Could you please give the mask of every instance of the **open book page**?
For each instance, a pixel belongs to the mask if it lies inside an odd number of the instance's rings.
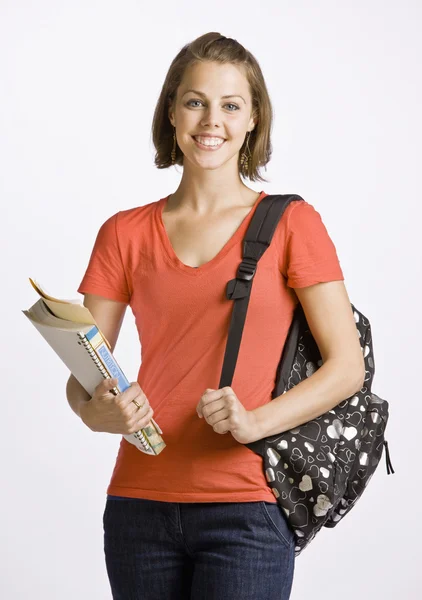
[[[46,293],[39,283],[29,277],[32,286],[42,298],[44,302],[56,317],[72,322],[95,325],[99,328],[93,316],[87,307],[86,307],[78,300],[61,300],[53,297]],[[111,349],[110,344],[102,332],[101,333],[104,339],[109,348]]]

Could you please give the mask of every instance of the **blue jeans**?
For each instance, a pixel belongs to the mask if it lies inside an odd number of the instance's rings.
[[[104,531],[104,548],[107,571],[114,600],[287,600],[290,596],[294,570],[294,537],[278,504],[261,501],[249,502],[180,503],[135,499],[108,495],[103,517]]]

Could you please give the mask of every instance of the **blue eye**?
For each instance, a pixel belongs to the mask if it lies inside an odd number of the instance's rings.
[[[199,100],[191,100],[187,102],[188,107],[190,105],[191,105],[192,102],[202,102]]]
[[[235,107],[235,110],[230,110],[230,112],[234,112],[237,110],[239,110],[239,108],[236,104],[230,103],[228,103],[224,106],[230,106]],[[202,101],[200,100],[194,99],[187,101],[187,105],[190,106],[192,102],[198,102],[202,104]]]

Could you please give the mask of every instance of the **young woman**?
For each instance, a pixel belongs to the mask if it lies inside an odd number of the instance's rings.
[[[156,458],[146,455],[122,438],[108,491],[104,515],[104,546],[107,570],[114,599],[284,600],[290,597],[294,568],[294,536],[267,483],[260,458],[243,444],[295,427],[329,410],[363,385],[363,359],[337,253],[318,212],[306,201],[293,201],[276,227],[273,241],[258,265],[232,387],[218,388],[233,302],[225,298],[226,283],[234,277],[241,258],[243,236],[258,205],[267,193],[254,191],[241,180],[264,181],[258,170],[270,161],[272,110],[264,78],[256,59],[237,41],[211,32],[186,45],[171,63],[156,107],[152,129],[158,169],[183,164],[183,175],[176,192],[138,207],[117,212],[101,226],[79,292],[114,349],[127,305],[133,310],[142,348],[142,360],[136,383],[115,398],[110,392],[114,380],[103,381],[90,399],[73,376],[68,381],[67,394],[70,405],[90,430],[122,434],[133,433],[148,423],[153,414],[163,431],[166,447]],[[322,367],[305,381],[271,402],[277,366],[297,301],[301,302],[324,361]]]

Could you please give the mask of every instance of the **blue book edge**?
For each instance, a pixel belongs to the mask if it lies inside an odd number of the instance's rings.
[[[101,338],[102,342],[93,348],[96,353],[102,361],[105,368],[108,372],[111,378],[117,377],[118,381],[117,387],[121,393],[130,387],[130,383],[124,374],[122,370],[106,344],[102,335],[97,326],[93,326],[85,335],[87,339],[90,343],[98,334]]]

